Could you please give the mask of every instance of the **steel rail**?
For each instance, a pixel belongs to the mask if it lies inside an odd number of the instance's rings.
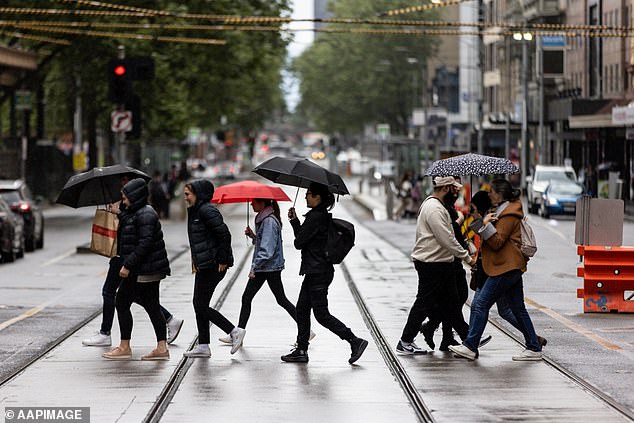
[[[143,423],[152,423],[159,422],[161,418],[167,409],[188,371],[195,359],[183,356],[157,398],[157,399],[143,420]],[[241,259],[233,274],[212,307],[215,309],[220,309],[235,283],[246,263],[250,259],[252,246],[251,244],[246,250]],[[199,339],[197,334],[190,344],[188,350],[192,348]]]
[[[417,389],[397,357],[387,339],[383,334],[378,324],[372,315],[368,307],[360,293],[345,263],[341,263],[341,268],[348,285],[348,287],[373,338],[374,339],[383,358],[390,371],[399,383],[416,414],[419,421],[424,422],[436,422],[431,411],[424,402]]]

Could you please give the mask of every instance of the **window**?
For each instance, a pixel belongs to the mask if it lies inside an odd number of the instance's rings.
[[[614,88],[617,93],[620,89],[620,80],[619,67],[619,63],[615,64],[614,79],[614,84],[615,84]]]

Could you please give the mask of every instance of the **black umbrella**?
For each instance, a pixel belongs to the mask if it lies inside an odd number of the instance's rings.
[[[519,168],[508,159],[470,153],[435,161],[427,170],[425,175],[430,176],[453,176],[470,175],[474,176],[503,174],[511,174],[519,172]]]
[[[77,174],[69,178],[58,197],[56,203],[67,205],[74,208],[88,206],[103,205],[115,202],[121,200],[121,177],[127,177],[128,179],[141,178],[147,181],[151,180],[151,177],[143,172],[128,166],[118,164],[113,166],[101,167],[96,167],[89,171]]]
[[[313,181],[327,186],[329,191],[335,194],[339,194],[344,195],[349,193],[348,189],[340,176],[306,159],[298,158],[274,157],[253,168],[253,172],[259,174],[265,178],[277,183],[304,188],[308,188]]]

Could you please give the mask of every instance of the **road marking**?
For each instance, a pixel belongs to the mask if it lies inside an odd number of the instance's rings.
[[[41,265],[41,267],[45,267],[58,262],[72,255],[76,252],[76,249],[71,249],[65,253],[46,262]]]
[[[525,297],[525,302],[535,308],[555,319],[572,330],[589,338],[603,347],[610,350],[617,351],[624,350],[619,345],[615,344],[604,338],[595,334],[590,330],[562,316],[551,309]]]
[[[30,317],[40,312],[46,307],[47,303],[40,305],[35,307],[19,315],[0,324],[0,331],[1,331],[15,323]]]

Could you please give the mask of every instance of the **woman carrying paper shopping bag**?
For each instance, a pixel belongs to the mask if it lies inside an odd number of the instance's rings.
[[[170,360],[166,339],[166,322],[159,303],[159,282],[171,273],[160,222],[157,214],[148,203],[148,186],[142,178],[130,180],[122,189],[122,201],[125,207],[119,215],[118,244],[118,253],[123,263],[118,273],[122,279],[116,298],[116,306],[121,334],[120,344],[109,352],[103,354],[104,358],[116,360],[130,359],[132,355],[130,344],[133,322],[132,314],[130,309],[133,302],[140,304],[148,313],[154,329],[157,341],[157,347],[146,355],[142,356],[142,360]]]

